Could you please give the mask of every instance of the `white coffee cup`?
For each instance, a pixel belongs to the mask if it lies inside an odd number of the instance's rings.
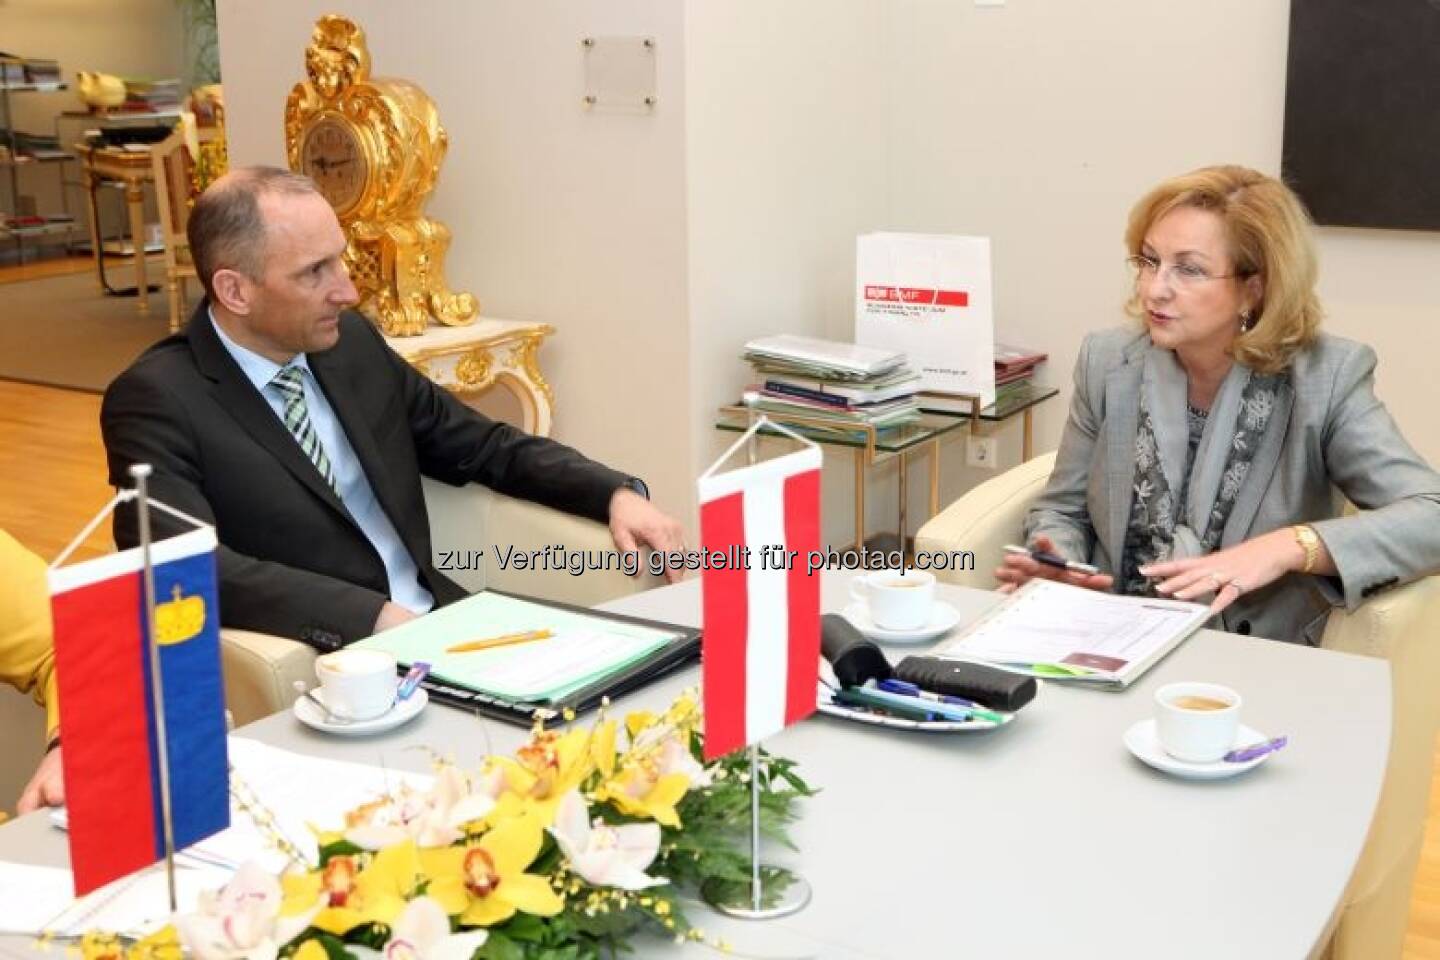
[[[934,600],[935,578],[932,573],[916,570],[882,570],[862,575],[852,581],[850,590],[852,598],[866,603],[871,621],[880,628],[891,630],[908,630],[921,628],[929,622]]]
[[[314,670],[322,689],[325,706],[336,715],[354,720],[372,719],[386,713],[394,703],[397,684],[396,660],[390,653],[365,649],[342,649],[317,657]]]
[[[1195,763],[1211,763],[1219,760],[1236,745],[1242,699],[1233,689],[1213,683],[1193,682],[1177,682],[1163,686],[1155,693],[1157,737],[1163,749],[1177,760]]]

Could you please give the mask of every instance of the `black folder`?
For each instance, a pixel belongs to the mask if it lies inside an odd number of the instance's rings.
[[[579,715],[595,708],[606,698],[613,700],[677,670],[699,657],[701,632],[698,628],[614,613],[502,591],[487,591],[556,609],[579,613],[591,618],[635,625],[677,634],[675,638],[647,655],[553,701],[511,701],[442,679],[427,677],[420,683],[430,698],[493,718],[528,727],[538,719],[545,728],[563,723],[567,709]],[[410,665],[401,663],[400,669],[403,673]]]

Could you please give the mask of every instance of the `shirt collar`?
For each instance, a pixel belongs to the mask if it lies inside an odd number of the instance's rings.
[[[286,364],[281,365],[237,343],[228,336],[215,318],[213,309],[208,309],[209,318],[219,339],[250,382],[259,390],[263,390],[283,367],[290,366],[297,367],[311,374],[306,353],[299,353]]]

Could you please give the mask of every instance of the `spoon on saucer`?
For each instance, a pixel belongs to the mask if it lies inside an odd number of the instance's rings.
[[[350,719],[333,712],[311,689],[307,689],[304,681],[298,679],[293,682],[293,686],[296,691],[318,707],[323,713],[327,722],[338,725],[347,725],[351,723]]]

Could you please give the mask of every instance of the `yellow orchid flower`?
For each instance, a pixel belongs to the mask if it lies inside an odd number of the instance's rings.
[[[689,790],[690,778],[681,772],[657,776],[643,765],[635,765],[622,770],[619,775],[600,785],[594,793],[595,802],[612,802],[621,813],[631,816],[648,818],[668,827],[679,827],[681,823],[675,807]]]
[[[491,822],[512,818],[525,810],[537,818],[542,829],[553,823],[558,802],[567,792],[578,787],[596,768],[613,770],[615,762],[615,721],[605,721],[592,730],[572,729],[565,732],[541,731],[516,752],[516,759],[500,757],[493,760],[505,774],[506,791],[497,799],[497,810],[491,814]]]
[[[323,869],[303,874],[287,874],[282,880],[284,899],[281,909],[282,916],[299,912],[324,897],[325,905],[311,922],[313,926],[339,936],[359,925],[369,923],[391,924],[426,878],[416,846],[413,841],[406,841],[378,851],[363,870],[358,869],[357,858],[350,856],[332,857]]]
[[[525,872],[539,854],[543,841],[543,826],[532,814],[498,823],[474,845],[419,850],[419,857],[429,879],[427,895],[439,902],[449,915],[458,915],[462,925],[487,927],[506,921],[518,911],[546,917],[560,913],[564,901],[551,887],[546,877]]]

